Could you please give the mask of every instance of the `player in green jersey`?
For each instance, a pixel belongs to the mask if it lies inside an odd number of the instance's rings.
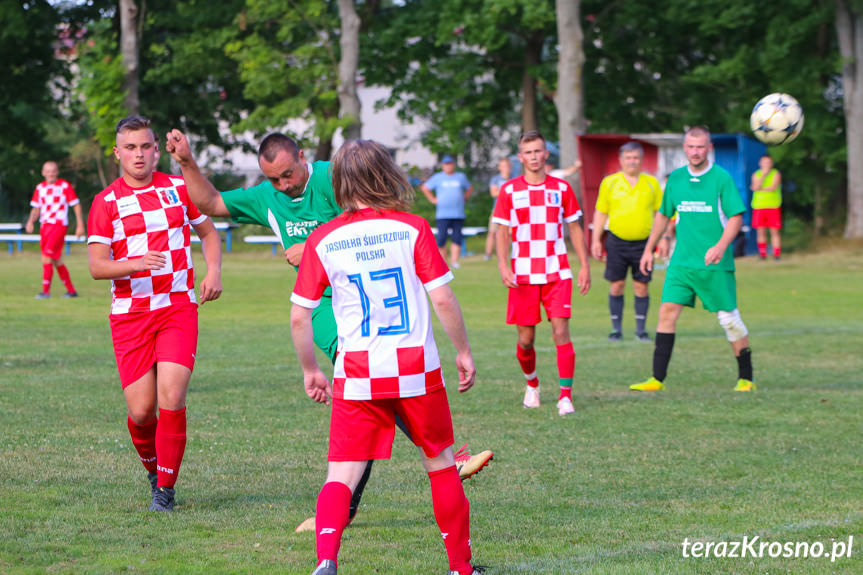
[[[656,336],[653,363],[653,377],[642,383],[630,386],[634,391],[662,391],[673,348],[677,320],[684,306],[694,307],[696,295],[708,311],[716,312],[720,324],[724,329],[738,363],[739,377],[735,391],[755,391],[748,334],[737,307],[735,269],[731,244],[740,230],[745,207],[730,174],[709,160],[709,154],[712,149],[709,130],[699,126],[687,130],[683,145],[689,164],[672,172],[669,177],[660,207],[641,259],[640,266],[643,274],[652,269],[654,247],[663,235],[669,220],[676,211],[680,217],[676,227],[677,241],[665,278]]]
[[[297,270],[300,263],[306,239],[313,230],[336,217],[341,211],[334,198],[329,162],[307,162],[303,152],[292,138],[276,132],[265,137],[260,144],[258,155],[259,167],[267,180],[251,188],[219,192],[201,172],[193,157],[187,138],[181,131],[175,129],[167,134],[165,148],[180,165],[190,198],[202,213],[212,216],[229,217],[239,223],[252,223],[270,227],[282,243],[287,261]],[[331,290],[327,290],[312,315],[314,342],[334,363],[337,352],[338,336],[332,307]],[[455,455],[460,477],[464,480],[477,473],[491,461],[493,454],[489,449],[472,456],[465,445]],[[354,493],[350,509],[350,519],[354,517],[372,466],[370,461],[362,480]],[[298,526],[298,532],[314,528],[314,518],[309,518]],[[410,437],[405,425],[397,418],[398,427]]]

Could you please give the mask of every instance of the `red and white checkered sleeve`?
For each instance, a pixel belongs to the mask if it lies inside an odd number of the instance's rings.
[[[511,186],[506,184],[504,184],[501,188],[492,216],[492,221],[500,225],[508,226],[512,225],[510,220],[511,216],[512,201]]]
[[[319,238],[313,233],[309,237],[305,245],[302,258],[299,266],[297,279],[290,299],[292,303],[311,309],[318,307],[321,298],[325,289],[330,285],[329,278],[317,252]]]
[[[564,221],[568,223],[574,222],[580,219],[582,215],[582,212],[580,206],[573,190],[568,183],[564,182],[561,192],[562,192],[562,197],[564,213]]]
[[[428,292],[451,281],[454,277],[440,253],[433,234],[427,221],[423,219],[418,224],[418,236],[414,248],[414,261],[417,275]]]
[[[68,206],[72,207],[80,203],[80,201],[72,185],[64,181],[64,192],[65,196]]]
[[[104,194],[98,194],[94,200],[90,209],[87,228],[89,233],[87,240],[88,244],[95,243],[99,243],[111,246],[114,233],[113,219],[109,209],[108,203],[105,201]]]
[[[30,203],[31,207],[41,207],[40,198],[40,190],[38,186],[34,191],[32,198]]]

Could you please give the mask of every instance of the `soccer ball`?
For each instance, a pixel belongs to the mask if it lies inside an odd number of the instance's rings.
[[[774,93],[764,97],[755,104],[750,117],[750,126],[756,138],[767,145],[781,145],[793,141],[801,132],[804,122],[804,116],[802,108],[796,99],[786,93]]]

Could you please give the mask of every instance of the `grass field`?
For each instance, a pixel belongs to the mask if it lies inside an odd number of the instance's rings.
[[[502,323],[506,296],[493,263],[467,258],[452,284],[463,306],[479,372],[476,388],[464,395],[449,391],[458,443],[496,451],[493,465],[464,485],[471,505],[474,558],[490,574],[863,573],[863,280],[863,252],[858,245],[821,254],[792,255],[778,262],[738,262],[739,309],[751,333],[757,394],[733,393],[737,366],[714,316],[701,310],[683,312],[664,394],[634,394],[627,385],[650,376],[652,346],[633,342],[632,295],[627,293],[624,343],[608,343],[607,290],[599,263],[593,266],[594,287],[587,297],[576,296],[572,333],[576,351],[575,415],[562,420],[555,412],[556,363],[548,325],[540,327],[537,344],[543,407],[529,412],[520,406],[524,383],[514,356],[515,331]],[[289,334],[289,300],[295,273],[265,248],[224,255],[224,297],[201,308],[198,362],[189,393],[189,439],[178,487],[178,506],[172,515],[148,513],[149,489],[125,428],[125,413],[107,327],[109,283],[89,280],[83,248],[76,246],[67,261],[82,298],[66,301],[55,275],[54,299],[33,301],[41,278],[37,251],[0,256],[0,573],[309,573],[314,565],[314,534],[293,534],[293,528],[312,512],[325,474],[328,410],[306,399]],[[433,518],[427,481],[413,448],[399,434],[391,461],[377,463],[358,516],[343,538],[341,574],[446,573],[446,557]],[[752,558],[683,557],[683,540],[729,544],[757,536],[766,542],[824,544],[826,552],[853,536],[851,558]],[[448,381],[455,381],[452,346],[437,330]],[[655,326],[663,271],[653,284],[649,326]]]

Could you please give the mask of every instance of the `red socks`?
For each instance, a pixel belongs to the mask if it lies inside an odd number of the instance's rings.
[[[157,485],[161,487],[173,488],[176,481],[186,445],[186,407],[182,409],[175,411],[160,408],[155,437],[155,442],[157,458],[157,470],[158,476]]]
[[[430,479],[434,514],[443,538],[449,561],[450,571],[457,571],[461,574],[470,575],[473,571],[470,562],[471,557],[469,515],[469,503],[464,494],[462,484],[455,466],[428,473]]]
[[[765,259],[767,255],[767,243],[765,242],[766,243],[757,242],[757,247],[759,255],[762,259]]]
[[[773,250],[773,254],[774,258],[780,258],[781,254],[781,247],[775,247],[774,245]]]
[[[157,418],[154,417],[150,422],[143,424],[137,424],[130,417],[126,420],[133,444],[144,466],[148,472],[156,473],[156,445],[155,441],[157,425]]]
[[[53,273],[53,265],[50,263],[46,264],[43,264],[43,272],[42,289],[43,293],[50,293],[51,286]]]
[[[70,277],[67,267],[63,264],[57,267],[58,274],[61,280],[66,288],[67,292],[74,293],[75,289]]]
[[[522,370],[527,380],[527,384],[532,387],[537,387],[539,384],[536,371],[536,356],[534,348],[524,349],[518,344],[517,345],[516,355]]]
[[[350,502],[352,497],[352,493],[349,487],[343,483],[331,481],[324,484],[318,496],[315,519],[316,529],[316,538],[317,560],[318,564],[325,559],[337,562],[342,534],[348,523]]]

